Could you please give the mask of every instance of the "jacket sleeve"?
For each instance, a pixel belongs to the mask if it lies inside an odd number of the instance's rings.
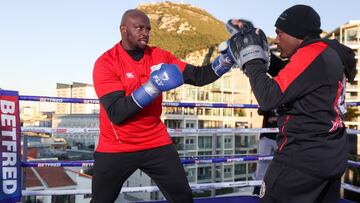
[[[299,50],[291,57],[289,62],[279,73],[276,77],[270,78],[266,73],[266,67],[261,60],[253,60],[245,64],[251,87],[262,110],[267,111],[289,104],[293,102],[317,88],[322,84],[322,81],[319,74],[313,73],[310,71],[315,71],[319,72],[323,69],[324,63],[322,63],[322,58],[317,58],[326,47],[321,45],[319,46],[315,45],[312,47],[305,47]]]
[[[263,111],[269,111],[281,105],[280,100],[282,93],[280,88],[276,81],[268,76],[265,65],[262,60],[252,60],[245,64],[247,74],[249,78],[250,84],[256,98],[260,106]]]
[[[288,61],[285,60],[285,61],[282,60],[272,53],[271,54],[270,60],[270,64],[269,68],[268,73],[273,77],[277,76],[281,69],[285,66]]]
[[[187,85],[188,84],[196,86],[203,86],[211,83],[215,81],[220,77],[215,74],[212,68],[212,65],[210,64],[203,66],[195,66],[188,64],[187,64],[184,69],[183,74],[184,81]]]

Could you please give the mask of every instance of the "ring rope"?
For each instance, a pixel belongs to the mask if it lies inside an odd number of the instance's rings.
[[[195,191],[198,190],[214,189],[227,188],[235,188],[255,186],[260,186],[263,181],[237,181],[235,182],[210,183],[196,184],[190,184],[190,188]],[[32,196],[36,195],[40,196],[55,195],[76,195],[91,194],[91,189],[82,189],[80,190],[47,190],[41,191],[23,190],[22,193],[23,196]],[[159,188],[156,186],[143,186],[141,187],[123,187],[120,192],[121,193],[147,192],[152,192],[159,191]],[[360,187],[344,183],[342,183],[342,188],[355,192],[360,193]]]
[[[99,104],[99,100],[97,99],[77,98],[59,97],[39,96],[23,95],[19,95],[19,100],[28,101],[33,101],[63,103],[72,103],[93,104]],[[191,103],[181,102],[162,102],[163,106],[170,107],[202,107],[223,108],[258,108],[259,106],[255,104],[238,104],[216,103],[195,103],[189,102]],[[360,102],[346,102],[347,107],[348,106],[359,106]]]
[[[223,133],[279,133],[278,128],[226,128],[198,129],[172,129],[168,128],[168,133],[173,134],[171,135],[184,134],[207,134],[212,133],[210,134]],[[21,132],[45,133],[56,133],[60,134],[75,133],[98,133],[100,132],[99,128],[59,128],[39,127],[22,127]],[[348,134],[360,134],[360,130],[352,129],[346,129]]]
[[[197,157],[183,158],[181,159],[181,163],[185,165],[190,164],[201,164],[220,163],[243,162],[259,161],[268,160],[272,160],[273,156],[262,156],[255,155],[251,156],[241,156],[225,157],[209,158]],[[25,161],[21,162],[21,166],[24,167],[82,167],[93,166],[93,160],[75,161],[33,161],[29,160],[31,161]],[[356,167],[360,167],[360,162],[352,161],[353,160],[348,160],[348,165],[351,166]]]

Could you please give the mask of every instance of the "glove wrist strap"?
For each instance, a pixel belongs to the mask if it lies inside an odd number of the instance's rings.
[[[152,97],[157,97],[161,92],[150,80],[146,82],[143,86],[144,89],[146,93]]]
[[[260,59],[264,60],[265,63],[267,63],[269,62],[269,58],[265,52],[264,51],[262,47],[258,45],[250,45],[240,51],[240,57],[241,67],[243,67],[245,63],[246,63],[251,60],[256,59]]]

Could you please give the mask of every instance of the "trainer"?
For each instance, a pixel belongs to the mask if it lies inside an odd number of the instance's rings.
[[[277,36],[275,40],[282,59],[288,57],[289,61],[276,77],[271,78],[266,74],[268,66],[268,51],[265,37],[260,29],[249,29],[243,32],[239,32],[230,39],[231,55],[235,57],[236,61],[249,78],[252,89],[262,110],[266,111],[278,108],[285,109],[278,117],[279,133],[277,137],[278,148],[264,178],[260,193],[261,203],[337,203],[340,197],[340,191],[341,177],[347,167],[348,142],[344,122],[344,116],[346,111],[345,100],[345,87],[347,81],[353,81],[356,74],[356,61],[353,51],[336,40],[320,39],[320,16],[312,7],[305,5],[295,5],[285,10],[278,18],[275,24]]]

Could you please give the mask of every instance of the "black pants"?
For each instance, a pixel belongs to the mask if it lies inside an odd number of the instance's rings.
[[[340,197],[340,186],[341,182],[340,178],[330,179],[325,179],[313,176],[296,169],[277,162],[272,161],[266,173],[260,192],[260,202],[263,203],[337,203]]]
[[[132,173],[139,169],[148,175],[157,185],[168,201],[172,203],[192,203],[193,201],[191,188],[189,186],[184,169],[181,163],[177,151],[172,144],[153,149],[136,152],[124,153],[105,153],[95,152],[94,157],[95,161],[94,166],[94,170],[92,182],[92,198],[91,203],[113,203],[118,196],[123,184]]]

